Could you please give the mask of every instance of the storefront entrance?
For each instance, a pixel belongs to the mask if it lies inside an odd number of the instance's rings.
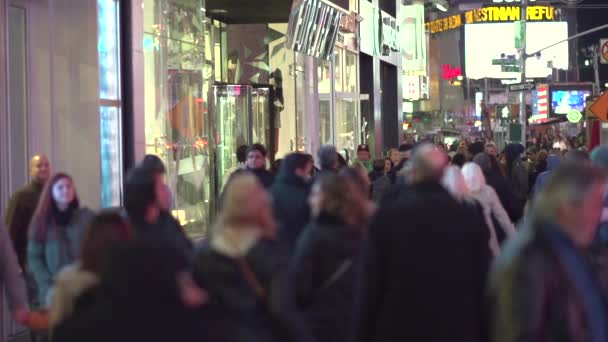
[[[237,167],[236,151],[239,146],[257,143],[263,144],[269,152],[271,163],[273,155],[272,151],[276,151],[274,123],[275,117],[274,112],[274,89],[271,85],[249,84],[216,84],[212,86],[213,100],[213,111],[212,115],[214,132],[216,160],[215,170],[216,180],[214,188],[215,198],[219,198],[222,189],[230,175]]]

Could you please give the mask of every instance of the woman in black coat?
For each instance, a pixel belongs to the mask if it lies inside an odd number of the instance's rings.
[[[304,312],[307,322],[317,341],[322,342],[347,341],[351,340],[354,305],[356,265],[364,230],[372,207],[365,194],[361,192],[353,180],[345,174],[325,176],[314,185],[310,199],[310,203],[314,218],[312,222],[304,231],[298,242],[295,255],[290,266],[290,275],[298,307]]]

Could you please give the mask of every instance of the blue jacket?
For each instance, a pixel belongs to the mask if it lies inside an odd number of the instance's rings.
[[[89,224],[93,218],[94,214],[89,208],[80,208],[74,214],[69,224],[63,227],[52,224],[49,228],[46,242],[38,241],[34,236],[30,236],[27,249],[28,265],[33,275],[37,286],[40,303],[46,303],[49,290],[52,287],[55,277],[63,267],[72,263],[79,257],[80,245],[83,236]],[[33,225],[29,231],[35,231]]]
[[[555,155],[550,155],[547,160],[547,171],[540,173],[537,178],[533,190],[533,195],[536,195],[542,188],[544,184],[549,178],[552,173],[552,171],[558,167],[560,163],[560,157]]]

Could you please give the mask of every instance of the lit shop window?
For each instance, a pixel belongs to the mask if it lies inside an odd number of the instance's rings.
[[[122,159],[121,154],[121,120],[119,50],[118,4],[117,0],[98,0],[98,42],[100,106],[101,186],[101,203],[103,207],[119,206],[121,202]]]

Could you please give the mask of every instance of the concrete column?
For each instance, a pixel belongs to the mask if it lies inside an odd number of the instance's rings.
[[[306,135],[307,139],[306,144],[306,150],[314,156],[320,147],[319,132],[319,104],[318,81],[318,71],[317,73],[318,62],[316,58],[299,54],[301,55],[304,61],[304,81],[305,87],[304,94],[305,98],[304,103],[304,109],[306,125]]]

